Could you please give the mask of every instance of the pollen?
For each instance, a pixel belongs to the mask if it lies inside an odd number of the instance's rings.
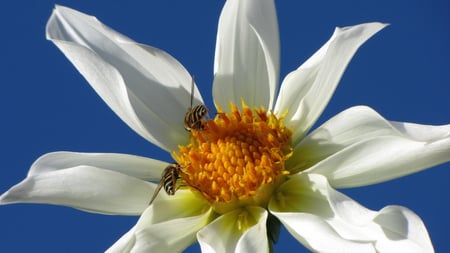
[[[238,109],[234,104],[230,104],[231,113],[224,113],[219,107],[216,116],[212,119],[206,120],[200,130],[191,130],[190,142],[185,146],[180,146],[178,152],[173,152],[172,155],[182,168],[180,175],[184,185],[188,186],[195,192],[200,194],[215,207],[218,212],[229,210],[243,205],[253,205],[266,206],[274,189],[279,184],[284,181],[289,173],[285,168],[285,162],[290,156],[292,152],[291,139],[292,132],[283,125],[282,117],[278,118],[273,112],[268,112],[263,108],[251,109],[242,101],[242,110]]]

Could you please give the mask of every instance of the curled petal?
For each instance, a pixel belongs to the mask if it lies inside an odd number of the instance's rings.
[[[307,247],[316,252],[433,252],[433,248],[426,229],[420,218],[408,209],[397,206],[388,206],[377,212],[365,208],[353,200],[331,188],[325,177],[315,174],[300,174],[293,177],[279,188],[277,195],[269,204],[269,209],[284,225],[293,236]]]
[[[200,229],[210,222],[212,218],[212,211],[205,202],[197,197],[189,191],[180,190],[173,196],[166,196],[159,200],[155,201],[153,205],[146,209],[135,226],[106,251],[109,253],[118,252],[122,253],[129,252],[180,252],[195,241],[195,235]]]
[[[318,173],[326,176],[333,187],[352,187],[372,184],[392,179],[413,173],[450,160],[450,125],[442,126],[432,126],[407,123],[391,122],[386,120],[370,108],[362,106],[357,106],[349,109],[335,116],[306,137],[295,147],[293,157],[289,162],[289,166],[295,167],[299,170],[306,170],[311,173]]]
[[[386,26],[386,24],[376,23],[368,23],[355,26],[340,28],[336,28],[335,32],[328,42],[303,64],[296,70],[287,75],[282,84],[275,108],[275,112],[279,114],[287,113],[285,119],[290,122],[290,126],[294,129],[293,138],[294,141],[298,140],[310,129],[322,112],[330,99],[348,64],[358,48],[368,39],[380,30]]]
[[[183,128],[182,121],[189,103],[192,78],[179,62],[164,51],[137,43],[102,24],[95,18],[68,8],[60,6],[56,6],[47,24],[46,31],[47,38],[53,42],[75,66],[99,95],[117,115],[135,131],[143,137],[162,148],[168,150],[176,149],[178,144],[186,142],[188,137]],[[201,103],[201,98],[197,89],[195,103]]]
[[[269,246],[266,231],[267,212],[263,208],[257,207],[247,207],[244,209],[239,209],[222,215],[197,233],[197,238],[203,253],[204,252],[216,253],[225,252],[240,252],[244,253],[249,252],[269,252]]]
[[[398,206],[388,206],[379,211],[379,214],[372,220],[381,227],[386,235],[386,239],[377,241],[376,246],[378,252],[424,252],[422,253],[430,252],[434,252],[434,250],[427,232],[425,226],[419,216],[418,216],[410,210],[404,207]],[[410,239],[408,241],[404,240],[406,238]]]
[[[215,102],[225,108],[231,102],[237,105],[241,105],[241,99],[251,106],[264,106],[268,108],[272,108],[279,76],[279,39],[277,18],[273,0],[249,0],[245,1],[233,0],[227,0],[220,17],[217,37],[215,57],[213,95]]]

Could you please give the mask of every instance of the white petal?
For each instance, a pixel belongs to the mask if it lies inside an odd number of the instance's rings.
[[[136,242],[135,233],[136,229],[136,225],[135,225],[108,249],[104,252],[107,253],[122,253],[131,252],[132,249]]]
[[[111,154],[60,152],[54,152],[42,156],[33,163],[27,176],[23,181],[14,186],[0,197],[0,204],[17,203],[43,203],[69,206],[87,211],[111,214],[137,215],[142,213],[147,206],[155,186],[138,178],[147,179],[159,178],[167,163],[142,157],[120,154]]]
[[[180,189],[176,191],[175,195],[170,196],[164,193],[164,194],[160,193],[153,203],[148,209],[145,218],[138,224],[141,224],[140,229],[146,228],[149,224],[155,224],[165,222],[169,220],[180,218],[190,217],[199,215],[205,212],[210,209],[210,205],[204,198],[200,197],[196,194],[193,194],[190,190],[186,189]]]
[[[384,208],[378,213],[365,208],[346,196],[332,189],[323,176],[312,174],[307,175],[303,174],[293,177],[279,188],[277,195],[270,203],[269,209],[283,223],[293,236],[307,247],[317,252],[434,252],[424,224],[417,215],[403,207],[391,206]]]
[[[412,123],[400,122],[395,122],[391,121],[390,123],[399,131],[413,139],[420,141],[427,141],[425,142],[433,141],[450,137],[450,124],[446,125],[434,126],[428,125],[424,125]]]
[[[192,78],[182,65],[168,54],[158,49],[137,43],[102,24],[95,18],[62,6],[56,6],[47,24],[46,32],[48,37],[65,55],[74,65],[111,109],[136,132],[156,145],[167,150],[177,149],[177,144],[185,142],[188,138],[182,123],[186,110],[189,105]],[[201,103],[201,98],[197,89],[195,103]]]
[[[258,252],[259,253],[269,252],[269,243],[267,235],[267,227],[266,225],[268,212],[261,208],[257,208],[259,209],[252,212],[258,212],[259,218],[256,224],[249,228],[241,237],[238,242],[236,246],[236,253]]]
[[[154,186],[148,182],[116,172],[88,166],[78,166],[70,168],[31,175],[18,184],[14,186],[0,197],[0,204],[19,203],[42,203],[68,206],[92,212],[108,214],[139,215],[147,206]]]
[[[135,226],[121,238],[110,248],[106,252],[110,253],[117,252],[123,253],[126,252],[180,252],[194,241],[197,231],[209,223],[212,218],[212,211],[204,200],[197,197],[189,191],[182,190],[176,192],[175,196],[166,196],[163,200],[157,201],[144,212]]]
[[[359,142],[381,136],[391,135],[398,132],[392,125],[371,108],[364,106],[354,106],[338,114],[313,131],[294,147],[294,155],[288,162],[288,167],[300,170],[304,170],[339,151],[346,147]]]
[[[450,160],[450,125],[442,126],[432,126],[407,123],[392,123],[386,120],[370,108],[366,107],[353,107],[339,114],[321,126],[303,140],[300,144],[295,147],[292,159],[288,162],[288,166],[303,170],[309,167],[308,172],[321,174],[326,176],[333,187],[352,187],[372,184],[392,179],[413,173]]]
[[[240,107],[242,97],[249,106],[264,106],[268,108],[272,108],[279,76],[279,38],[277,18],[273,0],[249,0],[245,1],[233,0],[227,0],[220,17],[216,44],[213,93],[214,101],[227,111],[229,102],[233,102]]]
[[[277,213],[275,214],[285,226],[292,236],[300,242],[306,247],[315,252],[337,252],[374,253],[376,252],[373,246],[368,242],[359,242],[351,240],[347,240],[343,238],[335,231],[333,227],[324,220],[319,217],[312,214],[304,213],[291,213],[288,212],[284,213]]]
[[[381,240],[377,241],[376,246],[378,252],[415,252],[419,253],[434,252],[433,245],[432,245],[425,226],[419,216],[418,216],[409,209],[399,206],[387,206],[380,211],[373,221],[381,226],[386,236],[385,240]],[[406,238],[411,240],[403,240]]]
[[[118,172],[133,177],[145,180],[152,180],[159,179],[163,170],[169,163],[157,160],[133,155],[110,153],[90,153],[68,152],[53,152],[44,155],[37,160],[31,167],[27,176],[68,168],[80,166],[88,166],[100,168]]]
[[[222,215],[215,220],[210,224],[198,232],[197,237],[198,241],[203,252],[219,253],[224,252],[269,252],[269,248],[266,230],[267,211],[259,207],[247,207],[244,209],[239,209]]]
[[[337,28],[330,40],[302,65],[296,70],[292,72],[283,80],[275,108],[275,112],[279,114],[287,112],[286,120],[290,122],[290,127],[294,128],[293,140],[295,141],[299,139],[310,129],[322,112],[330,99],[348,64],[358,48],[368,39],[387,25],[379,23],[368,23],[355,26],[341,28]]]
[[[146,229],[140,231],[136,233],[136,243],[132,251],[141,252],[180,252],[194,242],[196,233],[208,223],[210,219],[210,213],[205,213],[205,214],[193,217],[183,218],[173,220],[163,223],[154,225]]]

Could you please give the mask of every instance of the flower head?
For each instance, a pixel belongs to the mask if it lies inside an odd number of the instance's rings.
[[[329,101],[348,63],[360,45],[386,25],[379,23],[370,23],[336,29],[330,40],[302,65],[284,78],[278,92],[279,66],[279,47],[277,22],[273,0],[227,0],[219,21],[215,58],[213,92],[216,112],[212,118],[202,116],[186,128],[182,120],[187,118],[185,102],[190,93],[192,77],[179,62],[163,51],[137,43],[105,26],[92,17],[65,7],[57,6],[47,25],[47,36],[68,58],[115,113],[135,131],[146,139],[170,153],[180,169],[169,181],[176,190],[173,196],[162,193],[148,206],[149,199],[157,185],[149,181],[158,179],[169,163],[130,155],[57,152],[44,155],[33,164],[26,179],[1,196],[0,203],[31,202],[66,205],[92,212],[116,214],[141,215],[137,224],[107,251],[116,252],[181,251],[196,239],[204,252],[268,252],[275,241],[281,224],[300,242],[315,252],[432,252],[433,248],[424,225],[418,216],[404,207],[388,206],[379,211],[368,210],[334,188],[369,185],[409,174],[450,160],[450,125],[432,126],[387,121],[373,110],[364,106],[352,107],[337,115],[313,131],[309,131]],[[194,85],[193,104],[204,104]]]
[[[285,161],[292,155],[291,140],[292,132],[283,125],[282,120],[272,113],[268,113],[263,109],[253,111],[244,104],[241,113],[233,103],[230,113],[219,111],[215,119],[206,121],[201,130],[193,131],[190,144],[180,147],[178,152],[174,152],[174,158],[182,167],[182,178],[185,184],[197,191],[209,202],[216,212],[224,213],[242,206],[254,205],[266,207],[276,186],[283,182],[285,177],[290,172],[284,167]]]

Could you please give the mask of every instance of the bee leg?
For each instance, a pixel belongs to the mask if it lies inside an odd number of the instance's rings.
[[[155,190],[151,199],[148,205],[151,205],[156,198],[161,189],[163,185],[162,182],[160,182]]]

